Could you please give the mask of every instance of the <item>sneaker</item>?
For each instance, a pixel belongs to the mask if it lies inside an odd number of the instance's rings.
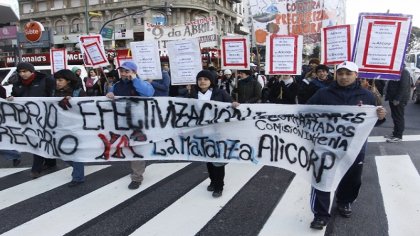
[[[315,217],[313,221],[311,222],[310,227],[311,228],[319,230],[322,230],[324,226],[326,226],[328,222],[324,219],[319,217]]]
[[[209,185],[207,188],[207,191],[213,192],[215,189],[213,185]]]
[[[391,143],[398,143],[402,141],[402,139],[397,137],[390,137],[392,138],[388,138],[386,141],[386,142]]]
[[[393,134],[390,134],[382,136],[386,139],[393,138],[394,137]]]
[[[344,217],[349,218],[351,217],[352,213],[351,203],[338,203],[337,208],[338,211],[340,215]]]
[[[216,198],[223,196],[222,195],[222,191],[224,190],[215,190],[212,194],[213,197]]]
[[[22,162],[21,161],[20,159],[14,159],[12,160],[13,164],[13,168],[14,167],[20,166],[18,165]]]
[[[31,171],[30,176],[31,174],[32,179],[35,179],[40,177],[41,175],[41,173],[36,171]]]
[[[134,189],[138,189],[141,184],[141,182],[132,181],[128,186],[128,188],[134,190]]]
[[[85,182],[76,181],[72,181],[66,186],[71,187],[75,187],[79,185],[84,183]]]

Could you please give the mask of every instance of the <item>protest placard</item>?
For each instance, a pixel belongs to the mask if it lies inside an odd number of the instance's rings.
[[[354,161],[377,120],[376,106],[339,106],[256,104],[242,104],[234,109],[230,103],[181,98],[168,98],[118,97],[112,100],[104,97],[75,97],[69,100],[70,105],[66,111],[59,104],[60,98],[51,98],[16,98],[12,103],[0,98],[0,149],[10,149],[37,154],[49,158],[60,158],[67,161],[90,162],[148,160],[171,160],[234,163],[245,163],[280,167],[291,171],[322,191],[333,191]]]
[[[266,63],[268,63],[268,70],[266,70],[266,75],[292,75],[301,74],[302,60],[302,54],[303,40],[302,36],[296,36],[278,35],[274,34],[267,37],[266,50]]]
[[[352,59],[359,67],[359,77],[367,78],[386,79],[391,79],[396,80],[400,78],[400,73],[404,62],[405,54],[411,30],[412,15],[394,14],[366,13],[359,14],[359,21],[357,26],[355,42],[353,49]]]
[[[221,42],[221,50],[222,56],[221,65],[222,69],[235,69],[242,70],[246,69],[246,70],[250,68],[249,43],[249,38],[245,36],[229,36],[227,37],[222,37]]]
[[[321,60],[322,64],[328,65],[332,65],[339,64],[345,61],[351,61],[352,38],[353,32],[352,34],[353,28],[351,25],[338,25],[340,26],[335,26],[323,28],[321,36],[321,44],[322,48],[321,53]]]
[[[109,65],[105,52],[98,42],[94,41],[96,42],[82,44],[83,49],[93,68],[100,68]]]
[[[67,69],[67,51],[65,48],[61,48],[59,49],[50,49],[50,53],[51,69],[51,73],[53,74],[58,71],[63,69]]]
[[[130,47],[132,54],[133,60],[138,66],[137,74],[141,77],[140,78],[148,80],[149,79],[162,79],[161,66],[159,52],[158,45],[156,41],[142,41],[138,42],[131,42]]]
[[[167,47],[169,55],[169,60],[171,71],[171,84],[175,85],[196,84],[196,76],[202,69],[202,65],[201,54],[198,39],[194,38],[192,39],[175,41],[171,41],[167,43]]]
[[[84,49],[83,46],[84,43],[89,43],[98,42],[102,50],[105,51],[104,48],[103,40],[101,35],[81,35],[79,38],[79,43],[81,51],[83,56],[83,60],[86,67],[91,67],[93,66],[92,63],[86,54]]]

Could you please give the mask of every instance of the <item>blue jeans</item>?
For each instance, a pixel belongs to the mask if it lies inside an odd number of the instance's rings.
[[[72,176],[72,181],[79,182],[84,182],[85,177],[84,174],[84,163],[82,162],[77,162],[67,161],[67,163],[73,167]]]
[[[20,153],[18,151],[14,150],[0,150],[0,155],[1,155],[7,159],[8,160],[20,159]]]

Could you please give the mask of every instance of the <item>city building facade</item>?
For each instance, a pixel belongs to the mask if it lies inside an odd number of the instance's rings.
[[[9,58],[10,63],[10,54],[16,54],[18,49],[21,55],[49,53],[50,48],[66,48],[69,53],[80,51],[79,36],[89,34],[97,34],[107,21],[112,21],[105,25],[113,30],[113,36],[109,39],[104,39],[105,50],[124,49],[129,48],[129,42],[144,40],[144,22],[165,25],[181,25],[191,21],[206,18],[210,16],[215,17],[216,25],[220,36],[232,34],[248,34],[249,32],[243,21],[247,3],[237,0],[168,0],[164,1],[156,0],[19,0],[20,12],[20,21],[15,24],[18,30],[23,29],[25,24],[31,21],[37,21],[43,24],[45,30],[51,37],[51,47],[39,48],[24,48],[17,40],[9,39],[5,42],[10,49]],[[138,12],[139,14],[129,15]]]

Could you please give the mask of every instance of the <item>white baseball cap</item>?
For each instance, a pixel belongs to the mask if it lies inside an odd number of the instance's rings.
[[[353,62],[347,61],[345,61],[343,62],[337,66],[337,72],[340,69],[344,68],[350,71],[358,73],[358,69],[359,69],[357,65]]]
[[[230,69],[226,69],[225,71],[224,69],[224,74],[228,74],[231,75],[232,73]]]

